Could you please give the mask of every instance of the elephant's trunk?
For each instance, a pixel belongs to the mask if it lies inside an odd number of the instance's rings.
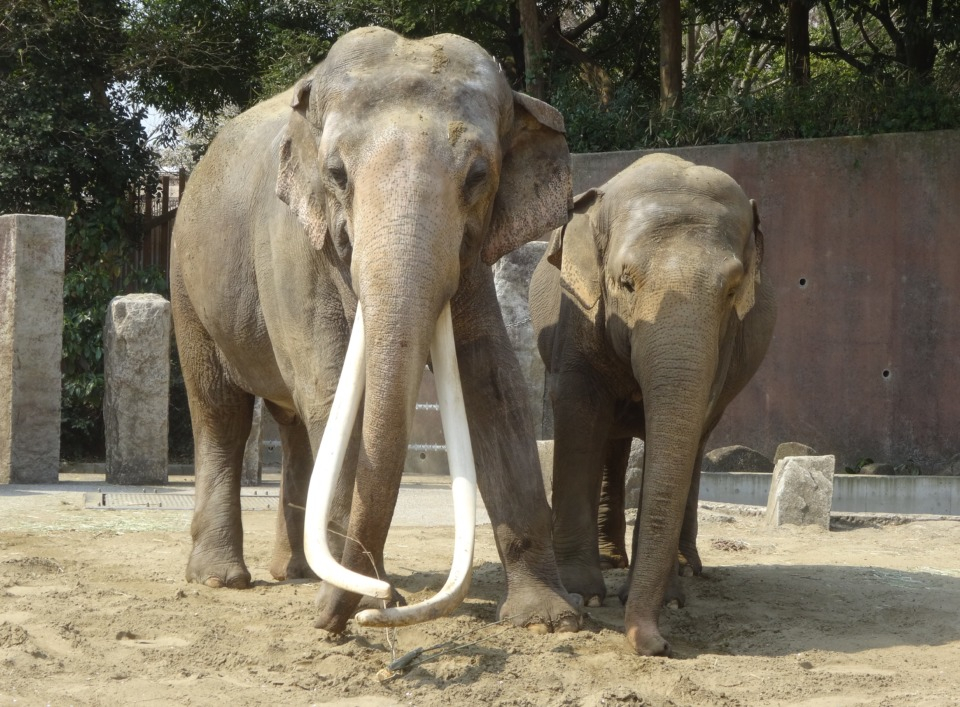
[[[704,341],[702,328],[686,337],[682,326],[661,316],[656,323],[641,326],[635,336],[631,354],[634,371],[643,389],[645,417],[645,452],[634,566],[625,614],[627,640],[638,653],[648,655],[668,654],[669,646],[659,633],[658,622],[660,608],[672,574],[677,572],[677,552],[686,503],[716,367],[716,342]]]
[[[391,609],[363,611],[356,617],[359,623],[370,626],[390,626],[412,624],[438,617],[450,612],[461,602],[469,587],[473,553],[476,504],[476,482],[473,458],[456,361],[450,306],[446,303],[438,319],[431,348],[445,438],[449,456],[456,523],[454,557],[448,581],[437,595],[416,605]],[[320,578],[351,592],[386,599],[391,598],[392,590],[388,583],[346,569],[331,556],[323,529],[327,528],[330,506],[349,436],[365,386],[364,328],[362,311],[359,304],[354,328],[334,402],[321,443],[310,485],[305,524],[305,549],[308,562]]]

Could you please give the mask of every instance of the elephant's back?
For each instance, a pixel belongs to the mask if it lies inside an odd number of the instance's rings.
[[[215,232],[242,235],[264,217],[265,213],[283,207],[275,192],[280,146],[290,110],[289,106],[291,90],[256,105],[225,124],[215,138],[189,178],[177,215],[175,238],[201,239]]]
[[[276,388],[278,379],[265,326],[257,282],[255,257],[257,236],[269,231],[271,222],[291,217],[288,208],[276,195],[276,180],[280,146],[289,110],[289,92],[257,105],[226,124],[214,140],[190,177],[178,210],[174,229],[171,265],[171,296],[189,305],[223,354],[223,358],[234,366],[237,380],[246,380],[243,362],[256,364],[248,367],[267,372],[254,377],[271,380],[259,387]]]

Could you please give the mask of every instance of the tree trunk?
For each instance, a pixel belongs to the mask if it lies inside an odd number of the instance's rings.
[[[695,14],[691,14],[690,20],[687,29],[686,35],[685,58],[684,72],[688,78],[692,76],[696,62],[698,36],[696,18]]]
[[[682,86],[682,33],[680,0],[660,0],[660,109],[665,113],[680,106]]]
[[[808,84],[810,80],[809,0],[789,0],[788,5],[785,52],[786,56],[786,70],[791,84],[797,86],[803,86]]]
[[[524,74],[525,92],[538,99],[543,99],[542,46],[536,0],[517,0],[524,46],[524,58],[525,70]]]
[[[904,0],[899,5],[901,14],[903,49],[903,61],[913,77],[923,81],[928,80],[933,69],[937,53],[937,49],[931,25],[931,19],[928,13],[928,2],[924,0]]]

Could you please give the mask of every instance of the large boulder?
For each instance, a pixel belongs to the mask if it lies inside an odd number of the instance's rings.
[[[493,272],[497,296],[509,338],[519,361],[527,386],[526,394],[533,416],[535,432],[538,439],[552,437],[552,429],[543,429],[544,409],[544,391],[545,369],[534,338],[529,307],[529,285],[532,275],[546,248],[546,242],[533,241],[505,255],[493,265]]]
[[[774,470],[769,493],[765,518],[767,525],[777,527],[785,524],[804,525],[813,525],[829,529],[835,459],[832,455],[821,456],[787,457],[778,462]]]

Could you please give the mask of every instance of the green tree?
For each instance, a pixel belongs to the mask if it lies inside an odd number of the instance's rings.
[[[90,440],[101,441],[103,374],[101,339],[105,309],[111,297],[124,289],[157,287],[157,280],[125,268],[128,254],[140,237],[139,217],[130,196],[147,187],[154,174],[153,155],[147,147],[139,112],[130,108],[117,77],[117,59],[123,55],[123,27],[127,17],[122,4],[106,0],[13,0],[0,15],[0,213],[52,214],[67,217],[63,358],[62,447],[64,455],[99,452]]]

